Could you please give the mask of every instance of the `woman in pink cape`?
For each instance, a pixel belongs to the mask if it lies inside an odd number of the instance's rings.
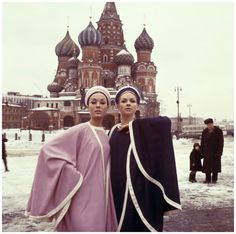
[[[67,232],[78,231],[85,232],[89,231],[92,232],[96,231],[101,232],[117,230],[117,224],[110,182],[110,157],[109,159],[110,148],[107,135],[102,126],[102,121],[109,105],[110,99],[109,91],[101,86],[95,86],[88,90],[85,97],[85,103],[88,107],[91,118],[89,122],[82,123],[67,130],[63,133],[44,145],[41,150],[39,156],[33,184],[26,212],[32,218],[50,221],[55,220],[55,227],[56,231]]]

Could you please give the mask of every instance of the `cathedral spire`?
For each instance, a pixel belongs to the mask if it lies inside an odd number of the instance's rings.
[[[104,7],[103,13],[101,15],[100,20],[104,19],[108,19],[112,18],[115,19],[120,20],[118,13],[117,15],[116,5],[115,7],[115,2],[106,2],[105,6]]]

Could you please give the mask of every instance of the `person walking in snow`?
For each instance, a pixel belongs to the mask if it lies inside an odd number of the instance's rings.
[[[193,149],[190,154],[190,171],[191,171],[189,175],[189,181],[193,183],[193,182],[197,182],[196,179],[196,172],[198,171],[202,171],[202,166],[201,159],[203,158],[201,153],[200,144],[198,143],[194,143],[193,148]]]
[[[7,164],[7,155],[5,142],[9,141],[8,140],[3,134],[2,137],[2,159],[4,164],[5,170],[5,172],[8,172],[9,170]]]

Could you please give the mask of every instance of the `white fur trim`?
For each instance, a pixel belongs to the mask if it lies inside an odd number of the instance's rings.
[[[127,155],[127,162],[126,167],[127,181],[129,192],[130,195],[135,208],[139,215],[142,221],[149,230],[153,232],[157,232],[158,231],[154,229],[146,219],[143,214],[140,207],[139,206],[138,202],[133,189],[130,173],[130,162],[131,148],[131,144],[130,144]]]
[[[117,232],[120,232],[121,228],[122,227],[125,214],[127,204],[128,192],[128,184],[126,179],[126,187],[124,196],[124,200],[123,204],[122,211],[120,219],[117,230]]]
[[[72,198],[79,189],[81,186],[83,181],[83,177],[82,174],[78,182],[71,192],[68,195],[58,206],[47,214],[42,216],[34,216],[30,215],[30,212],[25,212],[25,215],[29,217],[30,219],[34,220],[38,220],[49,221],[51,217],[58,213],[60,211],[61,211],[60,215],[56,218],[56,227],[62,219],[66,213],[69,207],[70,203],[70,202]]]

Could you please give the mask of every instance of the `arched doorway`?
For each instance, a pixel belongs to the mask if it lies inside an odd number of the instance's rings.
[[[44,130],[48,130],[49,128],[50,121],[50,117],[47,113],[43,112],[37,112],[39,111],[35,112],[30,116],[30,125],[31,129]]]
[[[114,127],[115,121],[115,117],[112,115],[108,115],[110,114],[106,115],[103,121],[103,125],[105,128],[106,129],[111,129],[112,127],[113,125]]]
[[[74,126],[74,118],[71,116],[65,116],[63,120],[63,127],[70,127]]]

